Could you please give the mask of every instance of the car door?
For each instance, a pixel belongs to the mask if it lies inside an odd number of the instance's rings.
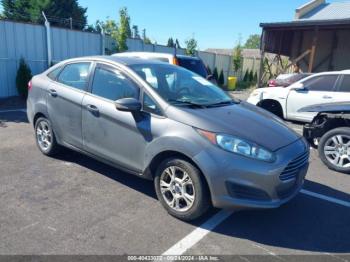
[[[309,79],[303,82],[304,89],[295,89],[291,88],[287,98],[287,119],[309,122],[313,119],[316,113],[306,112],[298,112],[298,110],[306,106],[334,102],[336,101],[335,94],[335,87],[337,82],[338,76],[337,74],[328,74],[326,75],[319,75]]]
[[[82,110],[81,106],[83,98],[86,93],[88,80],[91,67],[91,62],[76,62],[72,63],[66,64],[57,76],[53,76],[53,80],[49,85],[47,99],[47,106],[48,114],[56,134],[61,142],[80,148],[82,147],[82,131],[81,126]]]
[[[138,85],[125,74],[115,67],[103,64],[97,64],[91,84],[90,93],[85,96],[83,100],[83,116],[82,120],[84,149],[89,152],[117,164],[125,167],[133,171],[139,172],[142,171],[145,148],[152,137],[150,125],[150,118],[137,113],[118,111],[115,106],[115,101],[122,98],[127,98],[131,97],[139,99],[140,90]]]

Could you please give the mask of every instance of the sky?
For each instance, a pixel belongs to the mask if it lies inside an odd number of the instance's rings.
[[[178,38],[181,46],[184,46],[184,42],[193,36],[198,42],[198,46],[201,51],[207,48],[231,48],[236,45],[239,38],[244,43],[250,34],[260,34],[262,29],[258,26],[262,22],[274,22],[289,21],[293,19],[296,8],[308,2],[310,0],[175,0],[78,0],[80,5],[87,8],[88,23],[93,24],[97,20],[104,20],[108,17],[117,21],[118,19],[118,10],[122,7],[127,7],[131,20],[131,25],[138,25],[140,33],[142,29],[146,28],[146,35],[154,42],[165,45],[169,37]],[[334,2],[340,0],[327,0],[327,2]]]
[[[93,23],[98,19],[102,20],[109,16],[112,19],[118,20],[118,10],[122,7],[127,7],[131,20],[131,25],[138,25],[140,33],[144,27],[148,37],[159,44],[166,44],[168,37],[178,38],[183,47],[185,40],[193,36],[198,42],[199,49],[203,50],[207,48],[232,48],[237,42],[240,35],[243,43],[250,34],[261,34],[260,22],[272,22],[289,21],[294,18],[294,13],[296,8],[308,2],[308,0],[175,0],[94,0],[79,0],[80,5],[88,8],[87,12],[89,23]],[[326,2],[333,2],[329,0]]]

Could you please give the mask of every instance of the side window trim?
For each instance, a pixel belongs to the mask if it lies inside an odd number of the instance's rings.
[[[72,89],[75,90],[83,92],[88,92],[88,87],[91,76],[92,71],[93,61],[83,60],[81,61],[74,61],[66,63],[61,66],[62,67],[60,71],[57,75],[54,81],[59,84]],[[69,65],[73,64],[77,64],[80,63],[90,63],[87,79],[84,89],[82,90],[78,88],[76,88],[72,86],[70,86],[58,81],[58,79],[65,68]]]

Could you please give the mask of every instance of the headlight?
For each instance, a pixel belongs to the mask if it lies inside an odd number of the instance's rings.
[[[227,151],[242,155],[248,157],[268,162],[273,162],[275,159],[275,155],[268,150],[260,146],[240,138],[228,135],[222,134],[218,134],[198,129],[197,130],[202,136],[206,138],[212,143]]]

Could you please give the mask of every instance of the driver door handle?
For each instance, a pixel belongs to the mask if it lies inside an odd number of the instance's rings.
[[[331,99],[333,97],[326,95],[324,95],[323,98],[326,99]]]
[[[96,106],[89,104],[87,105],[86,106],[87,110],[93,113],[99,113],[99,110]]]
[[[57,91],[54,89],[49,89],[49,92],[50,96],[55,97],[57,97]]]

